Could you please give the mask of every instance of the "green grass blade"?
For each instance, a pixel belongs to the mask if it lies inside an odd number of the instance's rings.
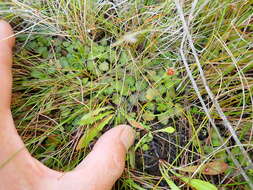
[[[172,190],[180,190],[180,188],[172,181],[167,173],[166,169],[165,168],[161,166],[160,170],[162,174],[163,177],[171,189]]]
[[[79,124],[80,125],[87,125],[92,124],[101,119],[107,115],[108,115],[112,112],[110,111],[111,112],[106,112],[103,114],[97,115],[100,113],[106,110],[111,109],[111,107],[106,107],[102,108],[99,108],[90,112],[86,114],[80,119]]]
[[[193,188],[197,190],[218,190],[217,187],[210,183],[199,179],[193,179],[186,177],[181,177],[180,179],[186,183]]]
[[[104,126],[108,124],[111,119],[112,119],[114,115],[110,115],[108,116],[99,123],[93,127],[87,130],[86,131],[85,133],[81,138],[78,144],[76,149],[79,150],[83,148],[86,148],[89,144],[95,137],[99,135],[99,133],[104,127]]]

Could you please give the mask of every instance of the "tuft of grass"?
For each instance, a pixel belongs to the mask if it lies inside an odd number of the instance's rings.
[[[0,15],[11,23],[16,33],[17,41],[13,68],[14,78],[13,100],[12,109],[17,128],[33,156],[51,168],[66,171],[73,169],[89,152],[101,133],[118,124],[129,123],[138,130],[136,144],[127,156],[127,169],[113,189],[168,189],[171,184],[182,189],[188,189],[188,185],[179,180],[174,176],[176,168],[192,167],[198,165],[200,169],[205,165],[214,161],[219,161],[229,164],[226,171],[214,176],[197,174],[199,169],[192,173],[181,173],[184,179],[194,178],[214,185],[219,189],[252,189],[253,174],[251,165],[253,156],[252,97],[253,84],[252,75],[253,64],[252,39],[253,28],[252,23],[252,4],[251,0],[239,1],[231,0],[171,1],[149,0],[122,1],[116,0],[76,1],[54,0],[42,1],[13,0],[0,2]],[[167,165],[160,172],[161,163]]]

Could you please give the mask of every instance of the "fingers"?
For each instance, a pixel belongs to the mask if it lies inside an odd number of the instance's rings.
[[[68,180],[73,181],[72,185],[77,183],[82,189],[91,190],[107,190],[111,189],[116,180],[121,176],[124,169],[126,152],[133,143],[135,137],[133,129],[129,126],[125,125],[120,125],[110,130],[103,135],[98,141],[95,146],[93,150],[77,168],[72,172],[68,173]],[[69,186],[69,190],[74,187]]]
[[[0,20],[0,111],[4,110],[9,109],[11,100],[12,77],[11,73],[12,57],[12,48],[14,44],[15,40],[13,36],[13,32],[11,26],[6,22],[2,20]]]

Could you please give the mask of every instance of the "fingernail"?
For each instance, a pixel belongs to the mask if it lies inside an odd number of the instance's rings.
[[[135,132],[130,126],[126,125],[122,125],[123,129],[124,128],[121,134],[120,139],[121,141],[124,145],[127,151],[132,145],[133,145],[135,137]]]

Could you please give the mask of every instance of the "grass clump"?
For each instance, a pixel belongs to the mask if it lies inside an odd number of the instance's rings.
[[[130,150],[127,161],[127,170],[113,189],[167,189],[172,186],[185,189],[190,186],[196,188],[188,180],[190,176],[200,183],[207,182],[224,189],[251,189],[253,178],[251,160],[246,157],[252,158],[252,61],[252,4],[249,0],[241,1],[226,0],[202,1],[159,1],[153,0],[121,1],[23,1],[0,2],[0,15],[11,22],[16,32],[17,42],[14,63],[14,87],[13,112],[18,130],[34,157],[53,169],[71,170],[88,154],[99,135],[117,124],[128,123],[139,129],[136,145]],[[204,172],[197,172],[196,166],[201,169],[209,163],[221,163],[215,161],[220,161],[229,167],[214,176]],[[217,109],[214,100],[206,90],[207,84],[221,109]],[[195,166],[195,170],[187,173],[185,167]],[[206,85],[201,77],[198,60],[205,78]],[[224,120],[232,126],[233,134]],[[188,71],[184,63],[189,65]],[[244,155],[240,153],[244,148]],[[190,75],[193,80],[189,80]],[[236,141],[235,136],[240,142]]]

